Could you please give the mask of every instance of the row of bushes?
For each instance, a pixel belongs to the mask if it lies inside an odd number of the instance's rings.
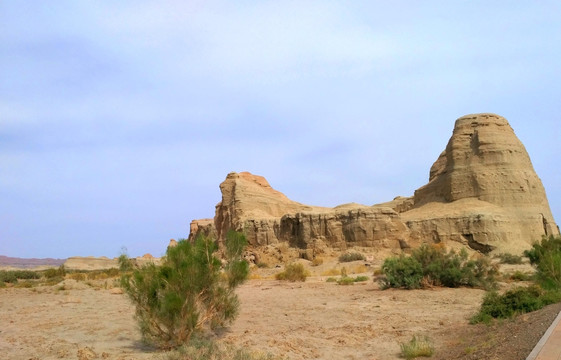
[[[16,284],[20,280],[36,280],[43,279],[45,282],[28,282],[28,284],[55,284],[61,281],[65,278],[69,278],[78,281],[106,279],[120,276],[121,272],[116,268],[105,269],[101,270],[83,271],[67,271],[63,264],[59,268],[50,268],[42,271],[24,270],[0,270],[0,287],[8,283]]]
[[[0,270],[0,283],[17,283],[18,280],[25,280],[38,279],[42,276],[37,272],[29,270]]]

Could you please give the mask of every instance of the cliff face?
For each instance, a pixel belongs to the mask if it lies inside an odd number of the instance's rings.
[[[484,253],[494,251],[501,252],[520,253],[543,235],[556,235],[559,230],[553,219],[542,183],[535,172],[525,148],[516,136],[505,118],[492,114],[467,115],[456,121],[453,133],[445,150],[430,169],[429,183],[415,191],[414,197],[407,198],[399,197],[389,202],[372,206],[349,204],[330,209],[304,205],[291,200],[271,187],[265,178],[247,173],[230,173],[221,185],[222,200],[217,206],[213,225],[209,220],[192,221],[190,238],[201,232],[214,235],[222,242],[228,230],[244,231],[251,245],[260,246],[283,242],[311,253],[326,247],[341,249],[354,246],[369,247],[380,249],[398,249],[425,243],[455,242]]]

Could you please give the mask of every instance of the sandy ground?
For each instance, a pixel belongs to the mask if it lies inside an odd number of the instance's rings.
[[[218,335],[219,341],[285,356],[292,359],[398,359],[400,350],[399,343],[408,341],[413,335],[428,335],[438,349],[458,340],[455,335],[460,328],[468,326],[468,319],[479,307],[484,291],[475,289],[381,290],[372,280],[350,286],[343,286],[325,282],[327,276],[313,276],[304,283],[292,283],[273,280],[265,273],[266,278],[250,280],[238,289],[241,303],[241,314],[232,326]],[[29,288],[0,288],[0,359],[157,359],[162,357],[160,353],[143,345],[133,317],[134,308],[125,295],[111,293],[116,290],[91,287],[82,282],[67,280],[63,290],[60,285]]]

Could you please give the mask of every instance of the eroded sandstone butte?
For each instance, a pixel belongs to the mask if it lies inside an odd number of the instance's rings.
[[[222,201],[217,205],[214,219],[194,220],[191,224],[190,239],[202,232],[223,241],[228,230],[244,231],[252,247],[285,242],[312,255],[328,247],[340,250],[355,246],[383,249],[401,249],[427,243],[444,243],[451,246],[464,245],[482,253],[497,252],[520,253],[544,235],[555,235],[560,233],[551,213],[544,188],[532,165],[527,152],[504,117],[493,114],[476,114],[462,117],[456,121],[452,136],[444,150],[430,169],[429,182],[416,191],[413,197],[398,197],[386,203],[371,206],[347,204],[332,208],[309,206],[291,200],[271,187],[265,178],[245,172],[229,174],[221,185]]]

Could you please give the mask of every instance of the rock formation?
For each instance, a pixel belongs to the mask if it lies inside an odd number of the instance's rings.
[[[225,181],[220,184],[222,195],[222,201],[216,205],[216,211],[214,223],[218,240],[223,240],[228,230],[243,231],[252,245],[265,245],[278,242],[278,234],[281,217],[288,213],[319,210],[323,208],[304,205],[293,201],[271,187],[265,178],[245,172],[239,173],[232,172],[228,174]]]
[[[526,150],[504,117],[492,114],[478,114],[461,117],[456,122],[453,134],[445,150],[439,157],[430,170],[429,183],[416,191],[414,198],[414,209],[402,214],[402,218],[411,231],[411,237],[423,241],[457,241],[481,252],[489,252],[497,249],[502,252],[520,253],[543,235],[559,234],[551,213],[543,185],[534,170]]]
[[[191,224],[190,240],[199,233],[214,236],[222,242],[228,230],[243,231],[252,246],[261,246],[283,242],[303,250],[311,257],[327,248],[342,249],[355,246],[383,249],[403,249],[423,243],[444,243],[451,246],[461,244],[483,253],[496,252],[520,253],[542,236],[559,234],[559,230],[553,219],[542,183],[535,172],[525,148],[516,136],[505,118],[493,114],[478,114],[461,117],[456,121],[453,133],[445,150],[430,169],[429,183],[415,191],[414,197],[398,197],[386,203],[371,206],[348,204],[332,208],[308,206],[293,201],[271,187],[264,178],[246,172],[229,174],[221,185],[222,201],[217,205],[215,219],[194,220]]]

